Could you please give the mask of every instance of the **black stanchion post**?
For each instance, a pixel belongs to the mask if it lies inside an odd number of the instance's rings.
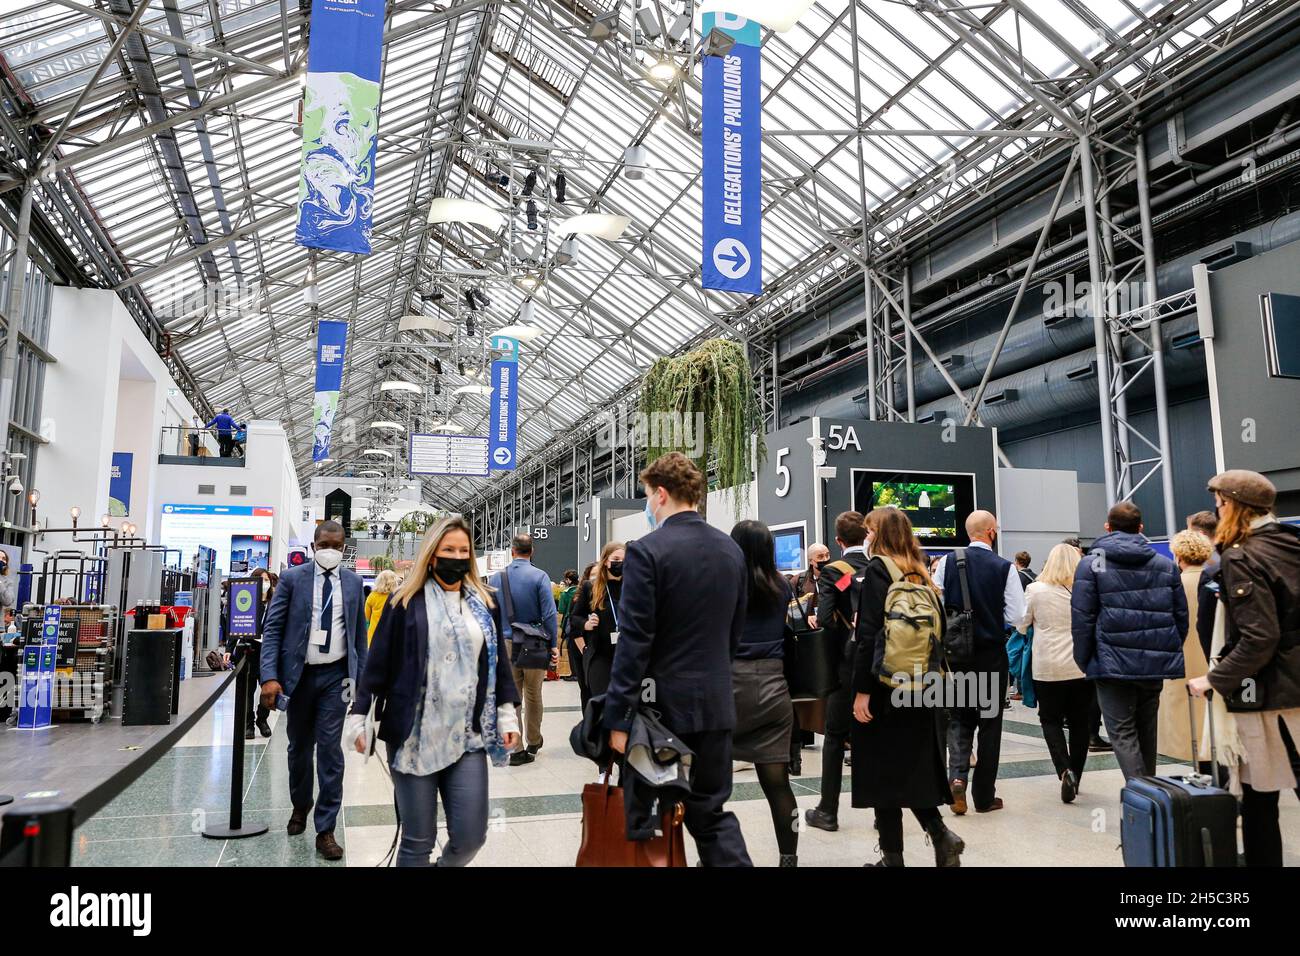
[[[71,853],[74,824],[74,807],[61,803],[33,803],[10,809],[5,813],[0,831],[0,865],[26,867],[68,867],[71,863]]]
[[[249,652],[247,645],[236,666],[233,746],[232,750],[231,791],[229,820],[226,826],[208,825],[201,834],[205,837],[216,839],[235,839],[260,835],[269,831],[266,824],[253,824],[245,825],[242,819],[244,750],[245,744],[244,730],[247,717],[247,698],[249,675]]]

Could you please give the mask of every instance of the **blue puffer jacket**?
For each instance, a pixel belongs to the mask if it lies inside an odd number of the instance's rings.
[[[1092,552],[1078,564],[1072,590],[1071,605],[1075,661],[1089,679],[1158,680],[1186,677],[1182,646],[1188,627],[1188,608],[1179,572],[1171,560],[1157,553],[1142,534],[1111,532],[1097,539]]]

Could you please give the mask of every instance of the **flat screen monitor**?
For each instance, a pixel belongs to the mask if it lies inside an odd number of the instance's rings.
[[[1300,296],[1275,293],[1268,293],[1261,297],[1266,360],[1270,377],[1300,379]]]
[[[775,548],[776,567],[779,572],[789,574],[804,571],[806,564],[806,533],[804,524],[772,529]]]
[[[876,508],[896,507],[905,512],[911,521],[915,534],[923,547],[944,549],[968,546],[970,542],[965,530],[965,521],[974,509],[974,474],[908,472],[904,471],[875,471],[855,469],[853,475],[853,507],[864,514]]]

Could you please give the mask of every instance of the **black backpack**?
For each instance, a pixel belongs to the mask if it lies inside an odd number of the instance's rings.
[[[966,570],[966,549],[958,548],[951,554],[955,561],[962,594],[962,610],[946,607],[946,619],[943,631],[942,643],[950,670],[960,670],[968,668],[974,664],[975,654],[975,625],[971,602],[969,582]]]

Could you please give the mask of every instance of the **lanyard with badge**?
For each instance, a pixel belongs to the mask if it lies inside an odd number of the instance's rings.
[[[617,644],[620,632],[619,631],[618,617],[616,607],[616,602],[612,594],[607,591],[606,596],[608,600],[610,610],[614,623],[614,628],[610,631],[609,638],[611,646]]]

